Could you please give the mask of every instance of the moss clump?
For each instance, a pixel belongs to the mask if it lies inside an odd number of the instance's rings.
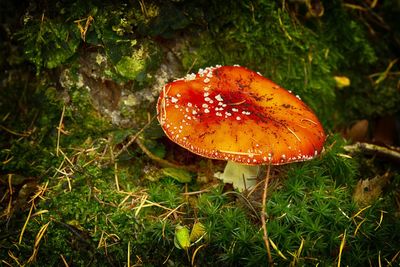
[[[133,51],[131,55],[123,56],[118,62],[115,67],[118,73],[124,77],[130,80],[134,80],[140,83],[142,83],[152,77],[147,74],[156,67],[158,67],[160,59],[160,54],[158,48],[154,44],[148,43],[143,43],[140,47]]]
[[[51,69],[63,64],[75,54],[80,43],[80,39],[77,28],[73,24],[55,20],[49,19],[43,16],[40,21],[28,16],[24,18],[24,28],[18,34],[25,48],[25,54],[29,61],[30,61],[36,65],[38,75],[40,73],[40,69],[44,67]]]

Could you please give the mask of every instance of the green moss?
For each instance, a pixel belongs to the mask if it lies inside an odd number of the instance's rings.
[[[80,42],[78,30],[73,24],[60,21],[59,22],[48,19],[44,17],[40,18],[37,17],[33,18],[26,18],[24,29],[18,33],[25,48],[25,54],[30,61],[35,64],[37,70],[37,74],[39,74],[42,67],[50,68],[54,68],[64,63],[74,55]]]
[[[135,50],[130,55],[122,56],[120,60],[115,65],[117,72],[125,78],[136,81],[142,83],[151,78],[151,77],[148,73],[158,67],[160,59],[160,54],[158,48],[153,44],[149,43],[145,43]]]

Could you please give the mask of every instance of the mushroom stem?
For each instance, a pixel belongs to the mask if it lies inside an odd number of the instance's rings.
[[[273,262],[270,249],[269,240],[266,222],[267,214],[267,202],[266,202],[268,190],[270,171],[271,164],[270,162],[267,166],[267,173],[266,175],[264,187],[262,199],[262,204],[261,217],[263,232],[263,237],[265,244],[268,256],[269,265],[272,266]]]
[[[232,161],[228,161],[223,173],[217,172],[219,173],[214,174],[217,178],[221,180],[225,183],[231,183],[235,189],[242,191],[250,188],[256,184],[256,179],[258,175],[260,168],[258,165],[252,166],[254,165],[246,165],[238,163]]]

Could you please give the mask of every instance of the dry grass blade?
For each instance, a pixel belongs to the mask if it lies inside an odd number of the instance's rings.
[[[11,258],[16,262],[18,266],[23,266],[19,261],[17,257],[11,252],[11,249],[10,251],[9,249],[8,254],[10,257]],[[2,262],[10,266],[15,266],[13,265],[8,263],[3,260]]]
[[[269,241],[274,250],[278,253],[279,256],[285,260],[287,260],[286,256],[281,252],[274,242],[270,239],[269,240]]]
[[[117,162],[114,162],[114,175],[116,187],[117,191],[120,191],[119,181],[118,174],[118,167]]]
[[[56,150],[56,154],[57,158],[59,156],[60,140],[63,123],[63,120],[65,112],[65,110],[66,106],[64,104],[61,116],[58,127],[57,128],[57,139]]]
[[[268,187],[271,164],[269,163],[267,167],[267,172],[265,180],[263,193],[262,200],[261,220],[262,224],[263,233],[263,237],[267,252],[269,265],[273,265],[273,260],[271,255],[270,246],[269,247],[270,240],[268,236],[268,233],[266,224],[267,210],[266,212],[267,206],[267,200],[266,202],[267,197]]]
[[[35,238],[34,247],[31,257],[28,259],[27,263],[31,263],[35,261],[37,254],[39,250],[40,242],[44,235],[50,223],[50,220],[49,222],[42,226],[39,231]]]
[[[304,245],[304,240],[302,237],[301,242],[301,243],[297,251],[293,253],[294,252],[288,252],[289,254],[293,256],[293,260],[291,261],[290,266],[297,266],[303,249]]]
[[[341,265],[341,258],[343,250],[345,245],[346,239],[346,231],[345,229],[343,236],[340,246],[338,259],[338,263],[337,266],[340,267]]]
[[[20,234],[19,241],[18,243],[21,244],[23,236],[24,233],[28,223],[31,217],[32,211],[34,207],[34,201],[32,201],[30,210],[28,214],[27,218],[24,224]]]
[[[178,206],[167,213],[162,220],[163,221],[165,221],[168,217],[174,213],[176,213],[180,207],[181,207],[187,203],[182,203],[179,205]]]
[[[65,258],[61,253],[60,256],[63,262],[65,267],[69,267],[69,266]]]
[[[147,123],[147,124],[140,129],[136,134],[131,137],[127,144],[126,144],[122,147],[120,151],[119,151],[114,155],[114,159],[118,158],[122,152],[124,152],[130,145],[134,143],[139,136],[139,135],[143,133],[144,130],[149,127],[154,119],[155,119],[156,115],[154,115]]]
[[[363,219],[359,224],[358,223],[354,232],[354,238],[357,234],[357,233],[361,226],[366,220],[367,219]]]
[[[197,247],[193,254],[191,260],[191,265],[194,266],[195,258],[197,254],[200,250],[201,249],[207,245],[205,244],[200,245],[198,248]]]
[[[127,267],[130,267],[130,241],[128,241],[127,257]]]

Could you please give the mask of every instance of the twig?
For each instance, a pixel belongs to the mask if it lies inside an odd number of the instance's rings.
[[[390,148],[377,145],[368,143],[363,143],[357,142],[356,144],[344,146],[344,149],[348,152],[352,153],[357,152],[363,152],[367,154],[378,155],[385,157],[397,162],[400,162],[400,152],[399,148]]]
[[[149,127],[153,120],[155,119],[156,115],[154,115],[147,123],[144,127],[143,127],[134,135],[131,138],[126,145],[123,146],[122,149],[115,154],[114,158],[118,158],[122,152],[126,150],[132,143],[134,143],[139,136],[145,129]]]
[[[150,151],[147,148],[140,140],[140,139],[137,138],[135,141],[136,143],[149,158],[157,162],[161,165],[165,167],[170,167],[174,168],[185,169],[191,171],[197,170],[195,166],[188,166],[180,165],[170,162],[155,155]]]
[[[267,211],[266,212],[267,207],[266,203],[268,188],[271,163],[269,163],[267,167],[267,172],[264,187],[262,199],[262,204],[261,217],[263,232],[263,237],[265,244],[268,256],[268,261],[270,266],[272,266],[273,262],[271,254],[269,240],[266,223]]]

